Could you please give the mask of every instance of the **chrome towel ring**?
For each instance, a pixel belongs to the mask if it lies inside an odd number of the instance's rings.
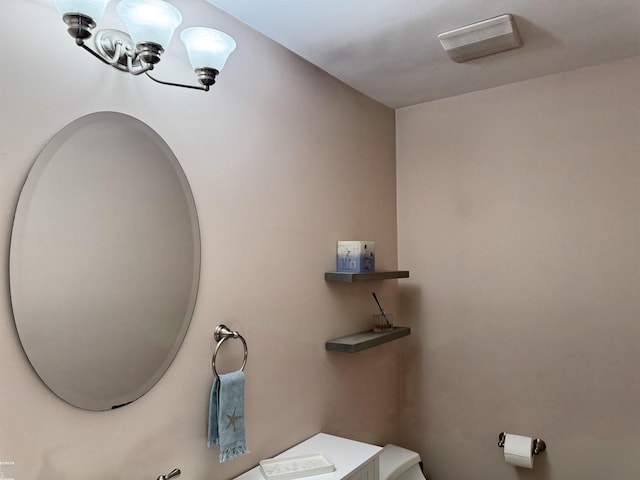
[[[244,356],[240,371],[244,371],[247,362],[248,352],[247,344],[244,338],[237,331],[233,331],[224,325],[222,324],[217,326],[214,333],[214,338],[217,342],[213,352],[212,363],[212,369],[215,376],[219,377],[215,364],[217,354],[219,349],[224,342],[225,341],[230,338],[239,339],[242,341],[244,349]]]

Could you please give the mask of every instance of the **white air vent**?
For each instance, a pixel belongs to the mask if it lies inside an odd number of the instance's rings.
[[[522,43],[510,14],[505,14],[439,34],[438,38],[446,51],[454,61],[461,62],[519,47]]]

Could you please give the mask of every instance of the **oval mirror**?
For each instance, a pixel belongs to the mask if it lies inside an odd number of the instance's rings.
[[[187,331],[196,301],[200,267],[200,237],[194,200],[185,174],[167,144],[149,126],[134,118],[117,112],[99,112],[79,118],[60,131],[45,147],[36,160],[28,176],[17,205],[10,246],[10,292],[17,332],[28,359],[39,376],[56,395],[78,407],[91,410],[107,410],[127,404],[143,395],[160,379],[173,360]]]

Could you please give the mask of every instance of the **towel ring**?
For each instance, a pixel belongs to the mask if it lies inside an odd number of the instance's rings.
[[[225,341],[230,338],[240,339],[242,341],[244,349],[244,355],[243,362],[239,370],[243,372],[247,362],[248,352],[247,344],[244,338],[236,331],[232,331],[222,324],[215,328],[214,338],[217,342],[212,357],[212,369],[215,377],[219,378],[219,375],[216,369],[215,363],[218,350]]]

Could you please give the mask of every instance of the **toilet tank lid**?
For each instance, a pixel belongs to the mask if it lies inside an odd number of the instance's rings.
[[[379,456],[379,464],[380,480],[393,480],[414,465],[416,465],[420,462],[420,458],[419,454],[410,450],[394,445],[389,444],[384,446]]]

